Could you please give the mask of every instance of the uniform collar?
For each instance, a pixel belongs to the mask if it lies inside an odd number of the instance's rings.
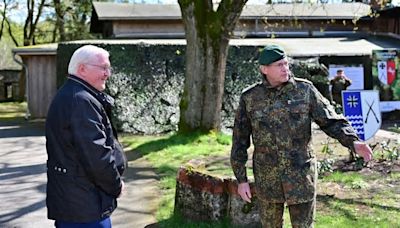
[[[289,80],[281,86],[279,87],[272,87],[268,80],[267,80],[265,75],[262,75],[263,80],[262,82],[265,87],[266,88],[271,90],[282,91],[288,91],[292,89],[296,86],[296,81],[295,81],[293,76],[291,75],[289,76]]]

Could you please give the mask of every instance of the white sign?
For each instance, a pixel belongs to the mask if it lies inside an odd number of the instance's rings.
[[[381,112],[389,112],[397,110],[400,110],[400,101],[382,101],[381,100],[380,105]]]
[[[357,133],[360,139],[364,141],[369,139],[374,136],[376,132],[380,129],[382,120],[381,121],[381,117],[379,95],[378,91],[374,90],[365,90],[363,91],[342,91],[342,99],[344,115],[348,120]]]

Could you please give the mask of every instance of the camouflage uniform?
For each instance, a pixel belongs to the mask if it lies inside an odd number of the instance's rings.
[[[347,89],[351,84],[351,81],[348,79],[343,77],[337,76],[335,78],[330,81],[330,83],[332,86],[332,96],[333,102],[334,100],[336,104],[342,105],[342,91]]]
[[[315,201],[310,201],[305,203],[289,205],[289,211],[291,220],[291,224],[293,228],[313,227],[314,212],[315,206]],[[260,217],[264,227],[283,227],[283,223],[284,203],[270,203],[265,201],[259,204],[260,208]]]
[[[286,203],[290,206],[295,204],[308,203],[315,199],[316,179],[315,157],[310,146],[311,134],[311,121],[315,121],[326,134],[339,140],[342,145],[354,150],[352,142],[359,139],[353,129],[343,116],[336,114],[328,100],[322,96],[314,86],[307,80],[290,77],[288,82],[279,88],[272,88],[267,80],[251,86],[242,93],[238,109],[236,114],[233,132],[233,142],[231,154],[231,166],[239,183],[247,182],[246,165],[248,158],[247,150],[250,145],[250,135],[254,144],[253,165],[256,193],[261,202],[276,203]]]

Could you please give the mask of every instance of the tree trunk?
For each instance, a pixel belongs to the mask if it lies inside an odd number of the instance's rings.
[[[28,46],[34,44],[35,44],[34,39],[34,35],[36,28],[37,25],[41,16],[43,8],[45,4],[45,0],[40,0],[40,3],[38,3],[36,16],[35,14],[34,16],[35,6],[35,1],[33,0],[27,0],[27,4],[28,14],[26,19],[25,22],[23,36],[24,34],[23,42],[24,46]]]
[[[60,1],[61,0],[53,0],[56,14],[56,26],[55,31],[58,30],[60,37],[60,41],[66,41],[65,27],[64,18],[65,12]]]
[[[222,101],[224,89],[224,85],[226,61],[228,50],[229,38],[239,17],[243,7],[247,1],[221,1],[216,11],[214,11],[212,1],[179,0],[187,40],[186,53],[185,85],[180,105],[180,116],[179,131],[185,131],[202,130],[200,131],[220,130]]]

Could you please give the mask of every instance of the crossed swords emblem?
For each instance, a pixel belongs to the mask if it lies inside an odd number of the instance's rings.
[[[374,99],[370,105],[368,101],[365,101],[366,103],[369,107],[369,108],[366,115],[365,124],[367,123],[369,116],[370,112],[371,114],[371,111],[374,116],[377,123],[379,123],[380,122],[375,112],[372,107],[374,104],[375,100]]]

